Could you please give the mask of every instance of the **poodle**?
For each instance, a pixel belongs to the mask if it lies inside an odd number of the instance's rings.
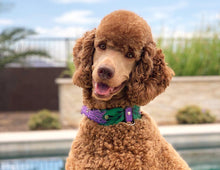
[[[83,106],[81,112],[84,116],[81,122],[77,135],[72,144],[66,163],[66,170],[96,169],[135,170],[145,169],[154,170],[183,170],[190,169],[186,162],[182,159],[172,146],[161,136],[156,124],[148,114],[140,111],[140,107],[148,103],[158,95],[163,92],[168,85],[174,73],[166,64],[164,60],[164,55],[161,49],[157,49],[156,45],[153,40],[151,30],[146,21],[135,13],[124,10],[117,10],[104,17],[97,29],[86,32],[82,38],[78,39],[73,50],[74,62],[76,70],[73,76],[73,83],[83,89]]]

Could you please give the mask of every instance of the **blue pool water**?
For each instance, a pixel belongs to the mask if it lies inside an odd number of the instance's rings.
[[[0,160],[0,170],[65,170],[65,159],[63,158],[55,158],[51,157],[53,158],[40,158],[24,159],[20,159],[4,160]]]
[[[202,165],[197,165],[191,166],[192,170],[220,170],[220,164],[211,164],[213,165],[209,164],[211,165],[208,164],[204,165],[206,164]]]
[[[0,170],[64,170],[65,168],[65,159],[64,157],[60,158],[62,157],[54,158],[56,157],[51,157],[49,158],[41,158],[23,159],[18,159],[4,160],[0,160]],[[194,164],[193,164],[189,166],[193,169],[191,170],[220,170],[220,162],[212,163],[208,163],[202,162],[204,163]]]

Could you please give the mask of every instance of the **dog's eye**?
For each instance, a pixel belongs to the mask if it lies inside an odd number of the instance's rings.
[[[134,56],[135,55],[131,52],[128,52],[126,55],[127,58],[133,58]]]
[[[102,43],[103,44],[99,44],[99,48],[103,50],[107,49],[106,48],[106,44]]]

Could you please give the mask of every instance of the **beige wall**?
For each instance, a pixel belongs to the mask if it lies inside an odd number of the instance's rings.
[[[210,76],[206,77],[174,77],[170,85],[163,94],[157,97],[151,102],[148,105],[141,107],[142,110],[148,113],[160,124],[165,124],[167,123],[172,124],[176,123],[175,116],[177,110],[182,107],[186,105],[196,104],[200,106],[205,109],[209,109],[213,114],[217,116],[217,120],[220,121],[220,76]],[[61,117],[62,123],[65,125],[70,125],[74,127],[77,127],[82,116],[81,116],[80,112],[82,104],[82,96],[81,89],[73,85],[71,79],[57,79],[56,81],[59,85],[59,109]]]

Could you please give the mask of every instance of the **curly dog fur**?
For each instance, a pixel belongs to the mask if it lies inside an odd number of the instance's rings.
[[[77,40],[73,52],[76,69],[73,78],[74,85],[75,84],[83,89],[83,102],[89,109],[109,109],[117,107],[122,107],[138,105],[139,106],[145,105],[165,90],[172,78],[173,72],[166,64],[164,60],[164,56],[161,49],[157,49],[156,45],[153,40],[151,30],[146,21],[131,11],[118,10],[104,17],[97,29],[94,29],[88,32],[81,38]],[[143,118],[135,120],[135,125],[131,126],[125,122],[121,122],[115,125],[105,126],[100,125],[91,120],[86,117],[83,118],[76,138],[73,142],[66,164],[66,170],[95,169],[122,169],[135,170],[144,169],[173,170],[190,169],[183,159],[177,153],[170,144],[167,143],[160,133],[155,123],[148,114],[141,112]],[[103,93],[96,87],[97,82],[106,83],[112,91]],[[110,71],[107,77],[100,78],[99,67],[107,67]]]

